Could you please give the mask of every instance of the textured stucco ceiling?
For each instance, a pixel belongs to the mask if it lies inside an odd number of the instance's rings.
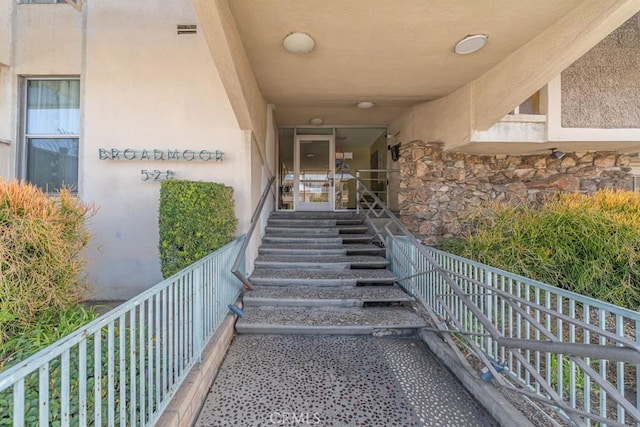
[[[303,124],[313,117],[323,117],[326,124],[388,124],[411,105],[445,96],[478,77],[557,21],[583,1],[579,0],[326,0],[231,0],[229,4],[249,59],[261,90],[267,101],[276,105],[276,116],[279,124]],[[308,32],[315,39],[316,49],[308,55],[293,55],[282,49],[282,38],[294,31]],[[453,45],[468,34],[485,34],[490,37],[487,46],[475,54],[463,56],[452,53]],[[359,110],[354,106],[360,100],[373,100],[377,106],[369,110]]]

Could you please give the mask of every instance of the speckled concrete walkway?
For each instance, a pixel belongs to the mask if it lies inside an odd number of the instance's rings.
[[[453,375],[436,360],[423,343],[414,339],[364,336],[304,336],[242,335],[235,338],[205,403],[196,425],[200,427],[221,426],[274,426],[278,425],[357,426],[497,426],[496,422],[481,408],[456,380]]]

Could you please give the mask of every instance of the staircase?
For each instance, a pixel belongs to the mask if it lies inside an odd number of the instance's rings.
[[[236,323],[237,334],[270,334],[365,335],[408,335],[427,325],[412,307],[412,298],[394,283],[398,277],[387,268],[388,262],[384,257],[384,249],[370,242],[372,238],[362,216],[354,212],[273,212],[269,220],[250,280],[254,288],[246,293],[243,299],[245,314]]]

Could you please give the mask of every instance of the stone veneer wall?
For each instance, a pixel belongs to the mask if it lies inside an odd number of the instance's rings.
[[[633,180],[630,166],[630,156],[608,152],[568,153],[561,159],[554,159],[548,150],[538,155],[515,156],[509,155],[472,155],[456,152],[443,152],[443,143],[426,143],[419,140],[402,145],[400,155],[401,179],[399,196],[400,218],[410,231],[429,245],[438,244],[443,238],[457,235],[462,230],[458,219],[464,212],[492,201],[540,201],[542,196],[559,191],[591,193],[603,188],[614,188],[631,189]]]
[[[565,70],[561,73],[561,84],[562,126],[569,128],[640,128],[640,74],[637,70],[640,66],[640,12],[626,22]]]

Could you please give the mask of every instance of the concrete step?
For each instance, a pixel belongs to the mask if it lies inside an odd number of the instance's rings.
[[[249,291],[243,297],[244,307],[254,306],[301,307],[362,307],[364,303],[381,303],[408,302],[414,300],[398,286],[369,286],[347,287],[263,287]]]
[[[343,244],[343,236],[336,235],[334,236],[328,236],[316,235],[316,236],[300,234],[290,234],[292,235],[283,234],[281,235],[264,235],[262,239],[263,243],[288,243],[313,245],[322,244]]]
[[[333,236],[331,235],[319,235],[301,234],[297,233],[293,234],[283,234],[264,234],[262,241],[265,243],[303,243],[311,245],[320,244],[337,244],[368,243],[374,237],[368,234],[342,234]]]
[[[269,218],[268,222],[268,226],[283,227],[281,226],[290,227],[326,227],[335,228],[338,222],[334,219],[302,219],[280,218]]]
[[[270,218],[300,219],[352,219],[356,218],[360,219],[364,217],[360,214],[354,211],[345,211],[325,212],[303,211],[275,211],[271,213]]]
[[[426,322],[411,307],[383,307],[310,309],[294,307],[246,307],[244,316],[236,321],[236,331],[240,334],[295,334],[340,335],[396,335],[413,333],[418,329],[427,326]]]
[[[276,269],[259,267],[255,268],[249,279],[253,285],[258,286],[356,286],[359,284],[393,284],[398,277],[392,272],[385,269],[369,269],[339,270],[335,271],[331,270]]]
[[[385,253],[384,248],[371,244],[345,244],[319,243],[312,245],[301,243],[265,243],[260,246],[259,250],[259,254],[275,254],[283,256],[314,255],[341,255],[345,254],[354,255],[380,255]]]
[[[262,244],[257,252],[261,255],[296,256],[305,255],[329,256],[346,255],[347,253],[345,246],[347,245],[321,244],[310,245],[302,244],[280,244],[274,243],[272,244]]]
[[[304,235],[310,235],[333,236],[338,235],[340,231],[337,227],[315,227],[317,228],[309,227],[278,226],[267,226],[265,229],[265,235],[291,234]]]
[[[363,219],[358,218],[350,219],[302,219],[280,218],[271,218],[267,221],[269,226],[292,226],[299,227],[297,226],[308,227],[335,227],[339,225],[360,225],[363,223]]]
[[[340,234],[341,239],[342,237],[342,242],[345,244],[364,243],[368,243],[372,240],[374,236],[367,234]]]
[[[366,233],[370,230],[367,226],[363,225],[338,225],[337,227],[339,230],[340,234],[357,234]]]
[[[255,261],[255,266],[258,267],[295,269],[293,268],[316,269],[350,269],[369,268],[373,269],[378,268],[386,268],[389,263],[385,258],[378,256],[369,256],[365,255],[355,256],[349,256],[345,255],[341,256],[286,256],[286,257],[275,255],[259,255]]]
[[[265,235],[281,234],[322,235],[351,234],[356,234],[365,233],[369,230],[367,226],[361,225],[338,225],[333,227],[299,226],[272,225],[265,228]]]

